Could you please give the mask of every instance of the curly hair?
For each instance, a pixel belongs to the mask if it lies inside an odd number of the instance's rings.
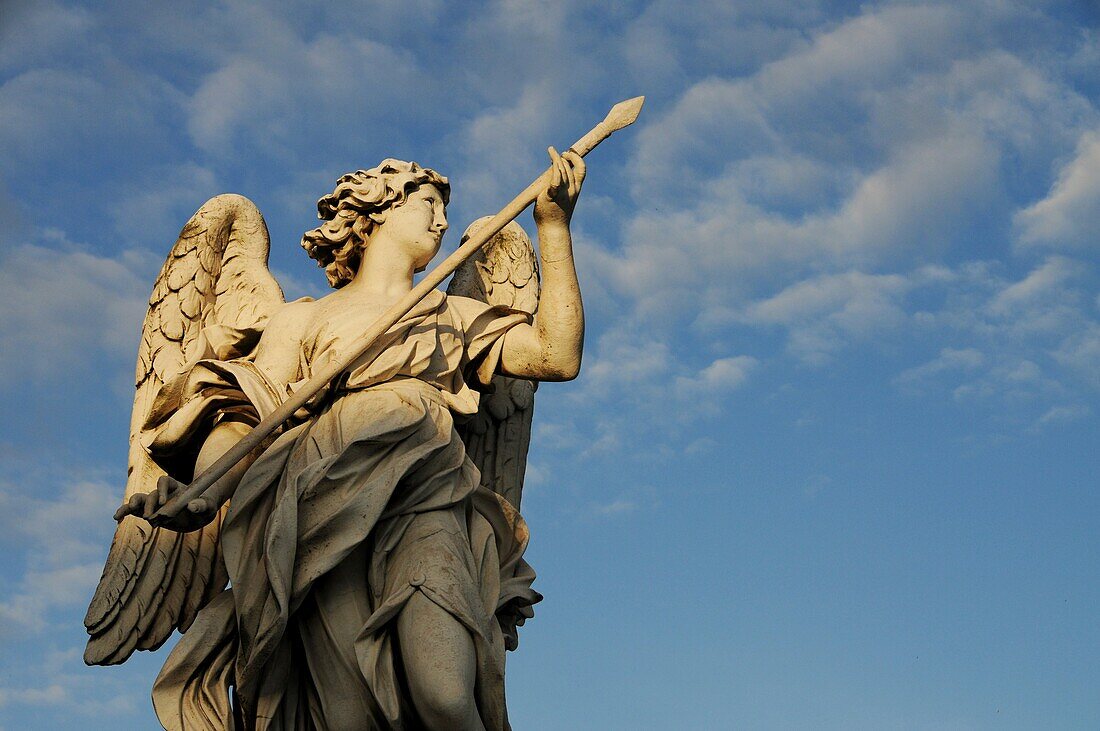
[[[319,199],[317,204],[318,216],[324,223],[303,235],[301,244],[311,258],[324,268],[329,284],[334,288],[339,288],[349,283],[355,275],[361,259],[361,253],[376,225],[370,215],[404,203],[409,193],[426,184],[434,185],[440,191],[444,204],[449,202],[449,180],[432,169],[422,167],[416,163],[387,158],[377,166],[369,170],[360,170],[340,176],[333,192]]]

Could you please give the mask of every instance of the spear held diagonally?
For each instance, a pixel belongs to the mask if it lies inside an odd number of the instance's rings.
[[[489,240],[526,209],[548,185],[553,169],[549,168],[537,178],[453,253],[428,274],[412,289],[373,323],[364,333],[360,345],[346,358],[315,374],[298,390],[182,490],[172,497],[149,517],[153,519],[174,516],[192,500],[200,497],[219,479],[249,454],[314,396],[348,369],[371,348],[375,341],[393,326]],[[570,147],[571,151],[583,157],[613,133],[634,123],[645,100],[642,96],[616,103],[602,121]]]

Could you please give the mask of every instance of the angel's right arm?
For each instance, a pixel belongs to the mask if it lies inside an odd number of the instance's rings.
[[[585,176],[585,166],[582,158],[570,150],[561,156],[550,147],[555,173],[545,191],[538,196],[534,214],[538,229],[539,249],[542,262],[543,284],[537,313],[533,325],[520,324],[509,330],[504,339],[500,369],[501,373],[521,378],[544,381],[562,381],[574,379],[579,373],[583,348],[584,328],[583,306],[573,257],[571,236],[569,226],[573,208]]]

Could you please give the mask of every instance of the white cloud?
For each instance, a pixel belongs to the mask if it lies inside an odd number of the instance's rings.
[[[75,164],[99,159],[109,149],[141,150],[144,154],[166,154],[169,133],[166,122],[178,108],[181,96],[173,87],[158,77],[112,62],[106,62],[94,69],[32,68],[4,82],[0,89],[0,150],[9,166],[48,166],[69,168]],[[56,189],[68,191],[71,182],[62,178],[55,182]]]
[[[1093,321],[1066,336],[1052,355],[1056,361],[1096,388],[1100,388],[1100,323]]]
[[[847,154],[881,141],[855,133],[865,122],[864,108],[874,89],[887,88],[916,73],[946,66],[967,48],[959,11],[944,7],[893,7],[865,12],[836,26],[814,33],[811,44],[763,66],[753,75],[744,79],[708,78],[690,87],[664,117],[647,123],[639,135],[639,148],[632,167],[639,199],[668,179],[692,180],[701,164],[713,169],[714,160],[727,160],[767,146],[809,150],[841,165]]]
[[[23,704],[39,706],[44,705],[57,705],[68,699],[68,695],[63,687],[59,683],[40,688],[28,688],[18,689],[0,688],[0,707],[12,704]]]
[[[282,288],[286,301],[290,302],[300,298],[307,297],[317,299],[331,292],[331,288],[327,285],[322,272],[318,271],[310,281],[287,272],[273,270],[272,273]]]
[[[133,712],[137,707],[139,697],[147,694],[137,689],[131,680],[117,677],[104,678],[100,669],[83,667],[80,648],[76,647],[60,650],[44,647],[40,641],[36,646],[32,661],[21,664],[16,683],[0,686],[0,707],[29,706],[41,714],[44,709],[73,711],[81,715],[96,717],[125,715]],[[28,678],[38,685],[27,687]]]
[[[676,382],[677,387],[688,391],[705,390],[714,393],[735,389],[743,385],[752,370],[758,365],[758,361],[750,356],[736,356],[717,359],[701,370],[693,377],[678,377]]]
[[[892,319],[897,309],[894,300],[913,286],[906,277],[899,275],[875,275],[854,271],[840,274],[824,275],[798,282],[767,299],[753,303],[745,309],[744,319],[754,323],[792,325],[837,313],[855,312],[854,324],[866,325],[885,319]]]
[[[800,29],[824,18],[819,3],[756,2],[751,4],[733,3],[723,0],[698,0],[689,4],[672,0],[657,0],[647,4],[644,9],[626,28],[623,41],[626,65],[637,84],[649,88],[674,84],[691,75],[726,74],[755,66],[788,53],[792,47],[805,45],[805,38]]]
[[[33,707],[38,713],[44,708],[61,707],[71,709],[83,716],[94,717],[126,715],[136,709],[135,696],[140,694],[132,692],[104,693],[105,689],[114,691],[116,683],[106,684],[102,682],[97,683],[88,678],[65,674],[60,676],[51,676],[48,680],[59,679],[43,687],[0,687],[0,708],[22,705]]]
[[[68,242],[60,232],[46,231],[43,236],[51,245],[17,245],[0,255],[0,334],[5,346],[0,352],[0,381],[19,379],[31,381],[87,368],[92,356],[106,354],[113,358],[134,357],[152,278],[147,273],[150,263],[143,254],[128,251],[117,257],[104,257],[79,249]]]
[[[83,8],[65,7],[55,2],[39,0],[30,1],[6,0],[4,7],[4,20],[0,24],[0,68],[5,70],[48,61],[56,54],[72,44],[85,41],[85,35],[93,23],[92,15]]]
[[[1092,107],[1041,67],[996,48],[1001,21],[1016,11],[981,6],[880,6],[863,10],[836,25],[825,24],[821,9],[764,4],[750,8],[652,3],[630,23],[630,38],[650,38],[674,66],[667,83],[707,66],[716,74],[692,85],[670,105],[651,107],[635,130],[634,176],[639,213],[624,224],[624,246],[615,254],[596,242],[594,275],[612,296],[626,300],[625,317],[657,326],[649,340],[663,340],[663,329],[689,318],[706,331],[743,323],[808,284],[862,272],[870,279],[844,302],[795,322],[754,324],[789,329],[788,350],[804,362],[824,362],[852,341],[906,323],[906,289],[890,290],[891,277],[939,257],[969,236],[974,210],[1002,205],[1004,155],[1026,160],[1081,133]],[[547,16],[529,3],[493,4],[457,28],[448,49],[478,48],[469,68],[424,68],[422,60],[388,39],[438,26],[442,6],[424,2],[360,19],[309,36],[295,15],[255,4],[203,11],[203,22],[218,29],[207,39],[191,38],[181,23],[168,34],[167,49],[202,59],[189,96],[167,90],[160,101],[183,109],[196,145],[223,158],[241,144],[261,144],[271,155],[298,154],[303,139],[339,141],[347,149],[362,149],[357,130],[370,129],[389,145],[412,118],[444,108],[442,90],[459,94],[474,77],[492,80],[472,105],[480,114],[442,110],[462,122],[445,143],[463,151],[456,179],[467,203],[499,197],[526,158],[558,129],[548,120],[569,117],[569,99],[586,95],[609,60],[620,59],[641,75],[647,60],[631,54],[629,40],[583,48],[579,6],[564,4]],[[209,165],[185,164],[175,190],[140,185],[115,218],[134,206],[151,210],[173,230],[216,180]],[[694,377],[673,366],[607,352],[593,364],[595,382],[628,371],[633,361],[673,379]],[[750,55],[713,43],[740,26],[760,39],[770,27],[779,43],[758,45]],[[533,73],[509,76],[498,60],[510,50],[522,50],[515,63]],[[388,75],[347,73],[352,68],[394,70]],[[378,118],[376,98],[398,112]],[[976,42],[967,24],[990,30]],[[681,56],[705,65],[692,69],[677,62]],[[164,83],[153,80],[142,85],[164,91]],[[729,68],[748,73],[733,79]]]
[[[598,418],[588,418],[584,424],[541,422],[536,423],[533,443],[552,449],[572,451],[586,458],[612,453],[634,443],[639,434],[658,430],[667,450],[685,449],[689,446],[678,443],[679,435],[667,429],[669,419],[698,421],[699,417],[719,417],[735,393],[744,387],[758,367],[758,359],[747,355],[717,357],[701,366],[675,358],[669,344],[626,325],[606,332],[589,348],[581,374],[566,397],[570,404],[598,409]]]
[[[1064,284],[1080,271],[1071,260],[1059,257],[1052,257],[1027,275],[1024,279],[1006,286],[992,297],[987,307],[990,313],[999,317],[1013,316],[1064,292]]]
[[[993,261],[967,262],[952,270],[952,278],[944,293],[946,297],[939,307],[929,307],[915,314],[913,318],[927,330],[938,328],[999,342],[1000,346],[1030,344],[1039,348],[1087,325],[1093,319],[1087,290],[1090,268],[1082,262],[1054,257],[1043,261],[1018,279],[1006,276],[1004,263]]]
[[[582,520],[597,520],[621,517],[643,510],[651,510],[660,506],[656,490],[651,486],[642,484],[632,486],[628,491],[621,493],[616,496],[590,502],[580,508],[580,516]]]
[[[103,567],[102,560],[109,545],[113,526],[110,516],[121,500],[122,488],[99,482],[84,481],[69,484],[52,499],[33,498],[9,485],[3,485],[0,500],[4,510],[0,525],[7,535],[20,536],[27,552],[28,560],[17,590],[0,603],[0,618],[7,634],[17,629],[24,632],[38,632],[50,626],[57,610],[81,606],[89,600]]]
[[[28,470],[15,467],[9,459],[0,482],[0,531],[6,550],[5,594],[0,602],[0,654],[4,659],[4,676],[0,683],[0,705],[19,713],[35,712],[46,718],[55,713],[74,713],[87,716],[123,716],[133,713],[147,694],[147,679],[139,679],[129,669],[110,674],[82,665],[83,640],[80,621],[102,570],[114,528],[111,514],[122,497],[122,484],[110,484],[97,479],[94,472],[68,465],[37,465]]]
[[[1007,356],[998,363],[979,375],[956,386],[952,391],[952,396],[957,402],[964,403],[996,402],[1018,405],[1033,402],[1037,396],[1044,396],[1049,399],[1061,397],[1062,393],[1057,382],[1045,376],[1042,369],[1031,360],[1013,360],[1011,356]]]
[[[762,72],[761,85],[769,87],[779,99],[796,99],[803,96],[828,93],[829,87],[839,82],[846,87],[861,90],[895,82],[899,76],[931,68],[941,67],[973,47],[963,25],[965,13],[949,5],[896,5],[869,9],[837,26],[816,34],[812,44],[804,50],[768,65]]]
[[[1040,416],[1036,423],[1036,426],[1043,426],[1053,424],[1065,423],[1079,420],[1091,415],[1091,408],[1082,404],[1075,404],[1071,405],[1063,405],[1052,407]]]
[[[630,390],[665,377],[672,365],[668,344],[621,330],[614,330],[600,337],[596,357],[587,364],[582,377],[584,386],[596,392],[606,393],[617,389]]]
[[[938,357],[923,364],[907,369],[898,375],[897,382],[904,384],[917,384],[939,375],[959,371],[970,371],[978,368],[986,363],[986,356],[979,350],[975,348],[964,348],[960,349],[943,348]]]
[[[499,108],[490,108],[473,117],[464,127],[456,139],[456,144],[461,144],[464,161],[462,174],[456,177],[456,190],[461,193],[463,206],[480,209],[506,201],[505,191],[519,191],[531,181],[531,165],[517,165],[517,161],[531,161],[537,166],[544,162],[549,165],[549,156],[542,157],[542,148],[550,137],[548,133],[554,110],[561,96],[548,82],[542,81],[527,86],[511,106]],[[534,174],[538,174],[545,166],[535,167]]]
[[[128,181],[121,185],[111,211],[119,235],[127,244],[167,255],[180,230],[195,211],[208,199],[225,191],[220,189],[215,174],[208,168],[192,163],[184,163],[177,165],[164,165],[148,168],[140,179]]]
[[[607,517],[635,511],[638,507],[634,501],[620,498],[608,503],[600,504],[593,504],[589,506],[589,514],[592,516]]]
[[[1078,249],[1100,246],[1100,132],[1092,131],[1082,136],[1075,157],[1063,167],[1047,196],[1017,213],[1014,218],[1020,243],[1027,245],[1038,245]]]
[[[642,314],[694,311],[702,323],[728,321],[728,310],[737,308],[738,300],[767,283],[788,280],[816,269],[874,265],[904,259],[926,260],[945,251],[972,210],[986,199],[997,156],[979,140],[947,137],[901,150],[880,168],[860,178],[839,208],[790,218],[781,211],[770,211],[746,198],[747,189],[771,186],[775,197],[808,198],[800,189],[807,179],[790,174],[791,166],[814,169],[802,158],[788,158],[766,166],[780,171],[774,176],[760,175],[760,163],[752,167],[734,167],[729,174],[714,181],[694,198],[663,202],[654,210],[644,210],[628,223],[622,253],[597,256],[595,263],[601,278],[618,293],[631,299]],[[790,182],[790,193],[781,193],[783,177]],[[820,177],[826,189],[835,187],[837,182]]]
[[[915,334],[952,344],[942,348],[938,358],[902,371],[894,381],[904,388],[942,388],[951,390],[956,400],[1029,404],[1028,410],[1048,409],[1096,381],[1091,375],[1088,334],[1097,327],[1085,285],[1087,271],[1080,262],[1052,256],[1018,278],[1005,277],[1002,264],[971,262],[957,267],[941,286],[918,292],[928,306],[912,316]]]
[[[816,37],[812,47],[767,65],[748,79],[709,78],[690,87],[667,113],[641,126],[631,170],[638,213],[625,224],[622,251],[597,258],[601,278],[648,316],[669,310],[694,311],[701,322],[723,321],[723,311],[756,291],[822,271],[914,265],[934,260],[995,230],[997,215],[1008,217],[1006,162],[1034,167],[1064,149],[1096,115],[1088,101],[1042,71],[998,49],[977,55],[958,25],[960,11],[942,8],[872,10]]]
[[[698,369],[674,359],[668,344],[627,329],[608,331],[599,339],[594,356],[589,359],[578,382],[579,391],[571,397],[582,402],[597,400],[627,400],[639,404],[648,404],[666,411],[669,397],[678,399],[678,403],[689,411],[719,403],[724,395],[741,387],[758,364],[755,358],[744,355],[718,358]]]
[[[866,338],[877,332],[899,326],[909,318],[903,305],[905,296],[916,287],[941,280],[946,274],[941,269],[927,268],[910,274],[874,275],[856,271],[814,277],[793,284],[772,297],[752,303],[732,316],[738,321],[755,325],[784,327],[788,333],[787,348],[790,353],[807,364],[820,365],[829,361],[836,352],[851,342]]]
[[[708,333],[732,323],[778,324],[776,308],[793,304],[794,297],[829,296],[820,290],[835,277],[834,296],[844,299],[830,311],[780,323],[792,330],[788,348],[800,359],[820,363],[849,341],[908,321],[906,294],[934,283],[923,275],[881,273],[929,270],[928,262],[957,261],[961,251],[991,246],[1010,217],[1017,172],[1038,169],[1069,146],[1098,116],[1091,104],[1052,72],[1052,66],[1001,49],[1017,24],[1035,24],[1028,10],[987,6],[869,6],[853,18],[812,32],[809,44],[791,46],[786,53],[743,78],[710,77],[694,84],[662,115],[644,122],[630,166],[638,212],[624,224],[622,249],[594,256],[598,279],[629,304],[642,323],[667,326],[688,317]],[[988,31],[978,40],[970,29],[979,27]]]
[[[1023,178],[1044,170],[1051,160],[1079,148],[1062,188],[1082,189],[1080,169],[1091,165],[1092,148],[1077,141],[1098,122],[1096,109],[1059,76],[1050,59],[1000,48],[1016,27],[1034,27],[1039,19],[1021,9],[967,6],[869,8],[839,25],[811,34],[811,40],[741,78],[708,78],[690,87],[664,114],[644,124],[631,165],[638,212],[624,224],[622,249],[594,255],[599,281],[627,305],[635,328],[653,335],[688,323],[712,338],[745,326],[781,331],[787,352],[801,363],[824,364],[836,358],[849,345],[891,333],[908,333],[935,345],[940,357],[901,370],[898,385],[941,384],[960,399],[995,397],[1046,408],[1082,382],[1093,356],[1090,263],[1061,257],[1045,258],[1017,277],[1006,237]],[[989,32],[977,43],[966,27],[984,27]],[[967,262],[977,251],[990,259]]]
[[[920,248],[922,257],[943,252],[951,241],[950,231],[978,205],[985,203],[995,182],[998,155],[982,137],[961,131],[911,145],[901,146],[886,164],[865,176],[836,214],[812,218],[801,226],[800,235],[811,245],[828,247],[842,260],[850,256],[888,260]]]
[[[205,78],[188,102],[188,128],[197,147],[224,156],[232,153],[235,145],[247,144],[267,149],[269,154],[284,156],[296,149],[301,139],[333,142],[335,129],[347,137],[360,139],[367,129],[378,135],[398,136],[403,125],[414,122],[424,110],[415,100],[436,90],[432,77],[420,69],[418,59],[412,53],[369,40],[323,34],[307,42],[279,20],[268,18],[266,45],[235,56]]]

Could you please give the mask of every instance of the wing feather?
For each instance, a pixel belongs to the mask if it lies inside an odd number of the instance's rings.
[[[501,495],[518,509],[520,505],[532,424],[535,382],[498,375],[493,378],[491,390],[482,397],[479,412],[460,428],[468,454],[481,471],[483,485]],[[477,299],[492,305],[501,305],[535,314],[540,292],[537,258],[529,238],[514,220],[457,270],[448,288],[449,294]],[[465,239],[490,219],[484,218],[476,221],[466,230]]]
[[[138,438],[158,389],[184,367],[186,350],[205,325],[216,324],[246,328],[263,322],[284,301],[281,290],[267,268],[269,237],[263,218],[249,199],[234,195],[221,195],[206,202],[184,226],[153,287],[139,345],[135,373],[136,392],[131,422],[128,476],[124,498],[154,489],[163,471],[142,448]],[[84,656],[87,664],[115,664],[123,662],[136,650],[152,650],[162,645],[177,628],[185,632],[203,606],[226,586],[228,579],[220,551],[219,534],[226,507],[203,529],[184,534],[153,526],[131,515],[118,525],[102,575],[84,621],[90,637]]]

